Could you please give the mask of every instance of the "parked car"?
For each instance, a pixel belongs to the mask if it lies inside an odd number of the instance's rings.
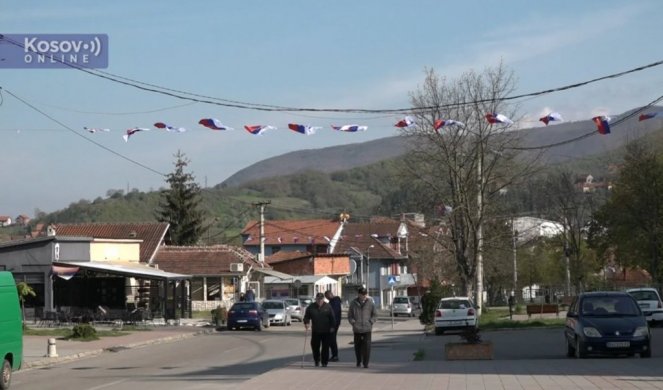
[[[287,308],[286,303],[282,300],[270,299],[272,300],[264,300],[262,303],[263,308],[265,309],[269,317],[269,321],[270,325],[274,325],[291,326],[291,317],[290,312]]]
[[[581,294],[575,298],[568,309],[565,330],[565,337],[567,345],[567,356],[572,357],[583,358],[590,354],[625,354],[631,356],[638,352],[641,358],[651,358],[650,332],[645,318],[636,300],[629,294],[625,292],[592,292]]]
[[[309,296],[300,296],[299,299],[303,302],[304,306],[304,312],[306,308],[307,307],[312,303],[314,302],[314,298]]]
[[[393,298],[392,306],[393,314],[394,316],[405,315],[409,317],[414,317],[419,311],[416,306],[416,304],[412,301],[411,297],[405,296],[398,296]]]
[[[645,316],[650,326],[655,326],[663,321],[663,304],[659,292],[654,288],[632,288],[632,289],[625,290],[636,299],[641,310]]]
[[[434,322],[436,335],[440,335],[449,330],[464,330],[470,328],[474,328],[478,327],[478,322],[477,311],[473,302],[469,297],[450,297],[441,299],[435,312]]]
[[[227,328],[230,330],[234,330],[242,328],[252,328],[259,331],[270,326],[269,316],[263,307],[259,302],[236,302],[230,309],[227,314]]]
[[[301,321],[299,322],[303,321],[304,313],[305,315],[306,306],[303,301],[297,298],[288,298],[284,299],[286,306],[289,311],[292,318]]]

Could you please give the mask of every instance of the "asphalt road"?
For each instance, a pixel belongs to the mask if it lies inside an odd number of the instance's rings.
[[[289,327],[271,327],[263,332],[245,331],[226,331],[178,341],[109,353],[64,364],[16,373],[13,378],[13,389],[117,389],[138,388],[142,390],[191,389],[217,389],[234,388],[249,379],[273,369],[288,366],[299,368],[302,363],[302,351],[306,341],[305,366],[312,366],[308,339],[304,339],[303,325],[298,322]],[[494,360],[526,360],[565,359],[565,348],[561,328],[545,329],[513,330],[482,333],[484,339],[494,342]],[[426,361],[444,360],[444,345],[448,342],[460,341],[459,335],[427,336],[417,331],[390,333],[391,321],[379,321],[376,327],[371,361],[396,364],[411,361],[415,352],[424,350]],[[349,328],[343,329],[339,338],[340,356],[342,363],[352,365],[354,355]],[[653,359],[663,357],[663,328],[653,329]]]

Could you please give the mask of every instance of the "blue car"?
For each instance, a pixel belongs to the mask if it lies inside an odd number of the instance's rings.
[[[643,358],[651,358],[651,338],[646,319],[637,302],[630,294],[622,292],[590,292],[581,294],[575,298],[569,307],[567,314],[565,330],[565,337],[567,345],[567,356],[581,358],[594,354],[623,355],[632,356],[637,353]]]
[[[236,302],[227,313],[227,328],[230,330],[234,330],[242,328],[248,328],[260,331],[264,328],[269,327],[269,316],[262,306],[259,302]]]

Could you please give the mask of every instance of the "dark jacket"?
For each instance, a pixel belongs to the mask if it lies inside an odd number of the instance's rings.
[[[348,319],[353,328],[353,333],[368,333],[372,331],[372,326],[377,320],[377,314],[373,300],[368,297],[363,303],[357,298],[350,303],[350,306],[348,312]]]
[[[336,322],[332,308],[326,301],[321,307],[316,302],[312,302],[306,309],[303,321],[307,325],[312,321],[312,333],[330,333],[331,329],[336,327]]]
[[[335,324],[334,328],[337,329],[339,328],[341,322],[342,308],[342,302],[340,298],[341,297],[335,296],[329,300],[329,304],[331,307],[335,317]]]

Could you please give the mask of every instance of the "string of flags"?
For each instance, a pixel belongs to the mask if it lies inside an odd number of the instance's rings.
[[[509,126],[515,123],[502,113],[491,112],[484,115],[488,124]],[[203,118],[198,123],[202,126],[217,131],[225,131],[234,130],[233,128],[225,125],[216,118]],[[289,123],[287,127],[294,132],[305,135],[312,135],[323,128],[318,126],[313,126],[295,123]],[[596,116],[591,119],[596,126],[598,133],[605,135],[610,133],[610,124],[611,118],[607,116]],[[433,129],[438,135],[443,127],[465,127],[464,123],[456,120],[439,118],[433,122]],[[332,130],[351,133],[367,131],[369,126],[353,124],[345,125],[331,125]],[[250,134],[259,136],[268,131],[277,130],[277,126],[267,125],[245,125],[244,129]],[[153,126],[158,129],[176,133],[182,133],[188,130],[183,127],[175,126],[162,122],[156,122]],[[547,126],[555,122],[563,122],[564,120],[561,114],[557,112],[552,112],[538,119]],[[410,116],[405,116],[393,125],[398,128],[411,128],[417,125],[415,119]],[[130,137],[139,132],[151,130],[149,128],[135,127],[126,130],[123,138],[127,143]],[[663,111],[640,114],[639,121],[651,119],[659,117],[663,119]],[[92,134],[97,133],[110,132],[111,130],[107,128],[83,127],[84,130]]]

